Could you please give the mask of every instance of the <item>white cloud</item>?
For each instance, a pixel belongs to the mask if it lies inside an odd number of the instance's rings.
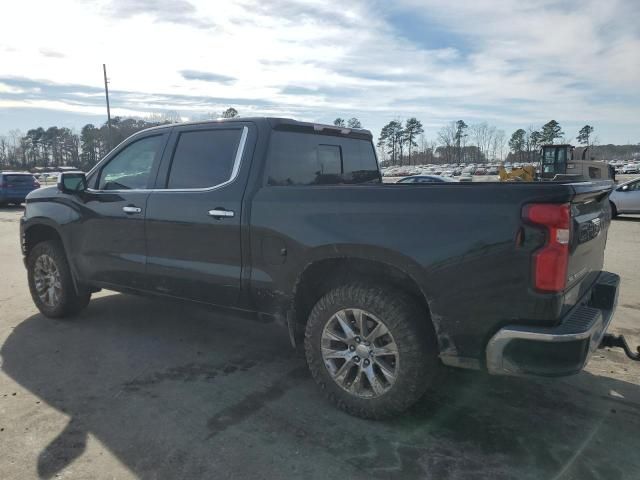
[[[275,0],[207,1],[98,0],[91,2],[60,0],[56,2],[14,2],[0,19],[0,78],[21,78],[102,88],[102,62],[107,63],[113,91],[129,92],[115,108],[139,112],[168,108],[187,115],[220,110],[225,104],[238,106],[242,113],[291,114],[303,119],[328,120],[335,116],[361,116],[367,126],[377,129],[393,117],[415,115],[431,125],[462,117],[473,122],[485,119],[509,128],[549,120],[624,126],[628,132],[638,128],[640,69],[640,38],[637,25],[639,6],[634,0],[534,1],[478,0],[474,2],[452,2],[448,0],[401,0],[393,3],[358,0],[352,2]],[[443,32],[440,42],[414,44],[399,25],[388,20],[395,11],[424,20],[426,39],[431,24]],[[51,108],[99,113],[100,107],[92,103],[83,106],[60,99]],[[40,105],[53,99],[13,99],[0,102],[1,109]],[[77,99],[99,99],[100,93],[76,90]],[[13,87],[4,83],[0,95]]]

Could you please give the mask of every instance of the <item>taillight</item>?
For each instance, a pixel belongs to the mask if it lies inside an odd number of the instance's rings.
[[[571,225],[570,204],[565,204],[530,204],[525,206],[523,210],[523,218],[533,224],[544,227],[547,231],[547,240],[544,246],[534,253],[533,258],[534,287],[538,290],[544,292],[560,292],[566,288],[569,253],[569,245]]]
[[[40,186],[40,183],[36,180],[34,180],[33,186],[37,188],[41,187]]]

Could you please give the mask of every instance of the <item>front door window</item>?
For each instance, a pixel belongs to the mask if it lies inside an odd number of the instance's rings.
[[[117,190],[146,189],[150,181],[150,174],[157,156],[163,138],[160,134],[156,136],[147,137],[137,141],[127,146],[112,159],[102,168],[98,184],[98,190]]]

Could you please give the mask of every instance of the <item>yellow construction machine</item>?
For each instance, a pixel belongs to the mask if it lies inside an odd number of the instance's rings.
[[[500,181],[522,181],[531,182],[536,180],[535,167],[528,165],[520,168],[511,169],[513,170],[508,171],[502,166],[499,167],[499,171]]]
[[[540,152],[540,168],[538,174],[534,166],[526,166],[507,171],[502,165],[499,169],[500,181],[586,181],[608,179],[614,179],[614,176],[608,164],[602,161],[586,160],[587,148],[583,149],[581,158],[574,154],[574,146],[567,144],[548,144],[542,146]]]

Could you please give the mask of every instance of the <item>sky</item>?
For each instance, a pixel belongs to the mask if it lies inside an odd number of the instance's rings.
[[[468,125],[485,121],[511,134],[516,128],[538,127],[553,118],[562,124],[567,140],[574,139],[581,125],[593,125],[599,143],[640,143],[640,0],[462,0],[355,0],[347,1],[321,0],[61,0],[51,1],[7,0],[0,17],[0,132],[56,125],[79,129],[86,123],[102,124],[106,119],[102,64],[107,63],[112,115],[145,117],[174,110],[185,120],[199,119],[233,106],[242,116],[269,115],[331,124],[336,117],[356,117],[375,134],[390,120],[415,116],[423,122],[427,140],[434,140],[442,125],[462,118]]]

